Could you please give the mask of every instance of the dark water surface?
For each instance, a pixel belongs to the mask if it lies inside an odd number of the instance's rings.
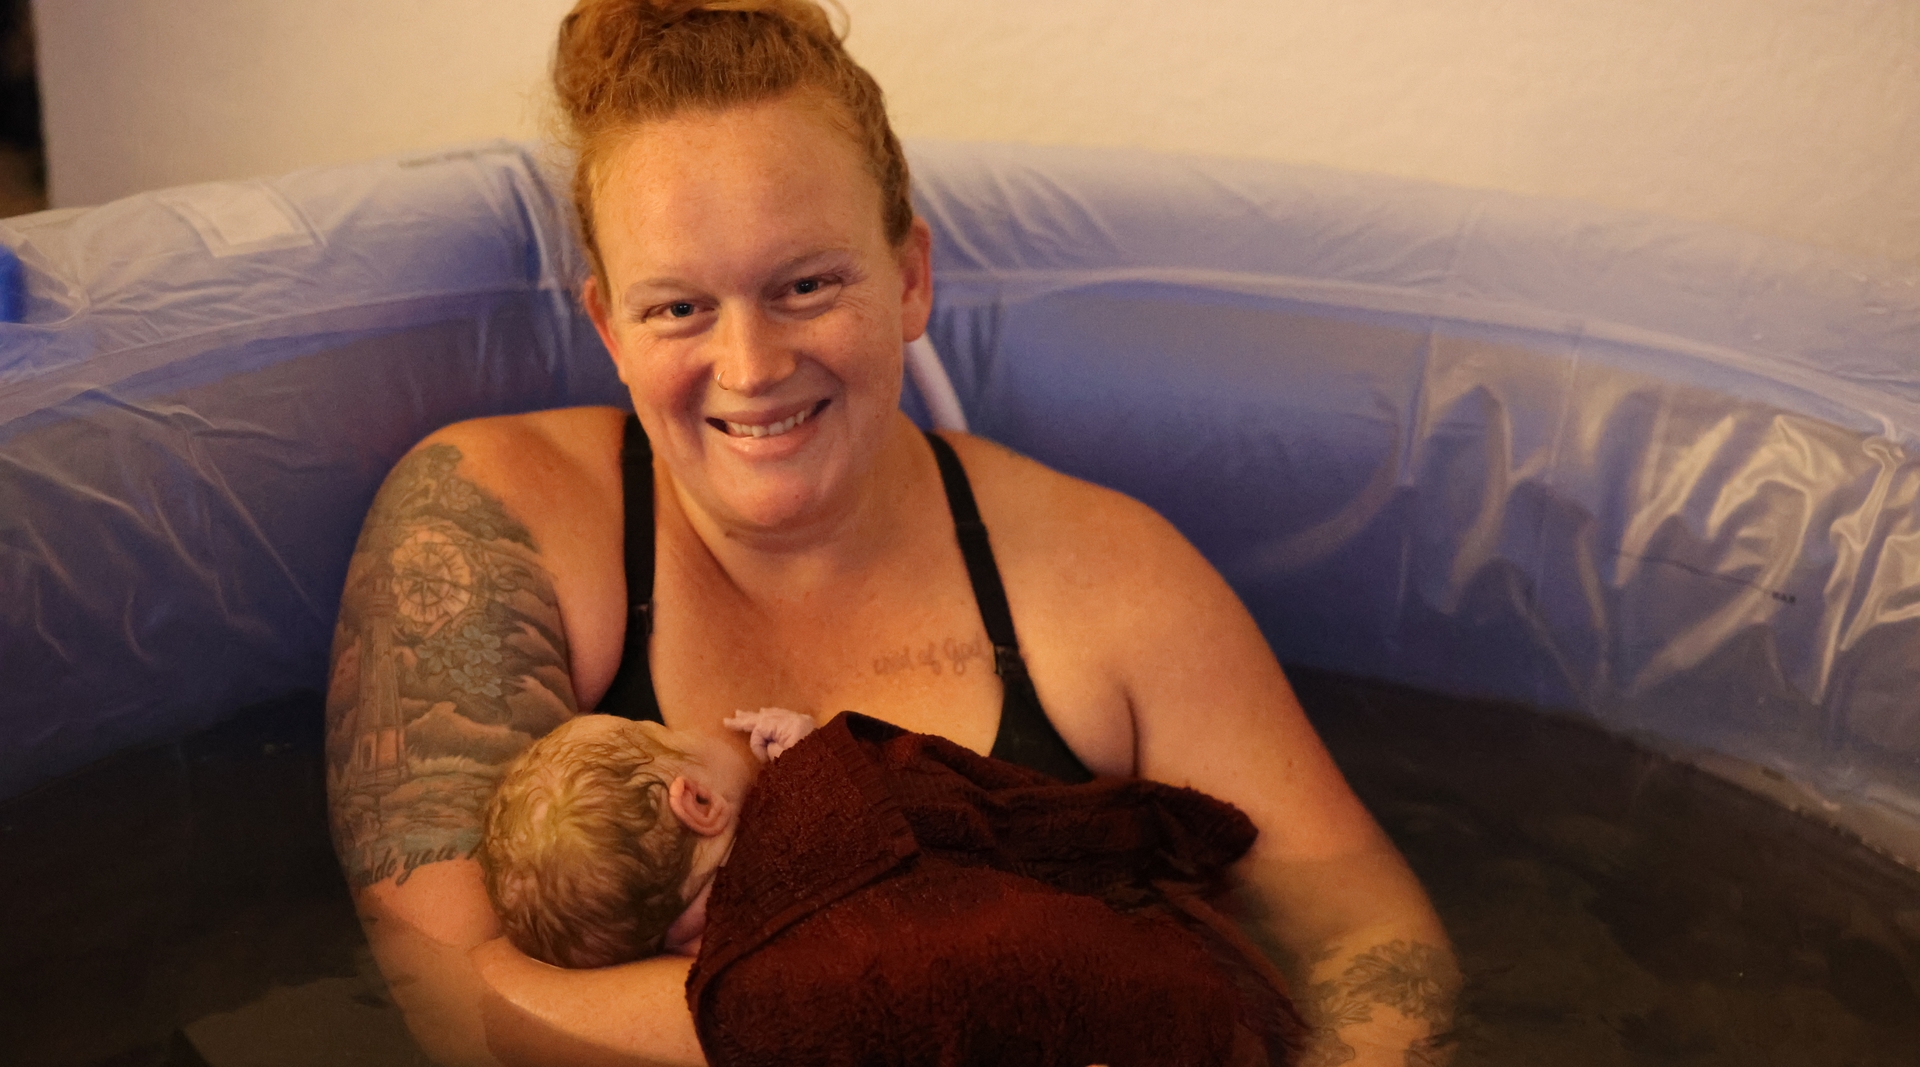
[[[1426,882],[1459,946],[1470,983],[1458,1065],[1920,1065],[1920,876],[1740,790],[1579,724],[1528,712],[1300,671],[1296,685],[1342,766]],[[0,1063],[27,1065],[390,1065],[422,1063],[365,948],[325,833],[318,695],[257,708],[190,740],[116,758],[0,806]]]
[[[1579,1067],[1639,1064],[1811,1067],[1830,1065],[1920,1065],[1920,875],[1868,851],[1840,833],[1708,775],[1576,722],[1511,706],[1470,702],[1297,670],[1296,688],[1350,780],[1420,873],[1456,942],[1469,982],[1458,1063]]]

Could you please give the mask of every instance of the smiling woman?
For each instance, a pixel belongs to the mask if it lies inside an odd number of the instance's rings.
[[[922,334],[931,305],[929,237],[924,224],[911,225],[897,245],[887,239],[873,182],[846,137],[824,118],[831,105],[805,91],[716,112],[701,111],[655,120],[600,153],[592,229],[598,240],[598,269],[584,286],[585,303],[635,401],[642,428],[683,492],[700,495],[698,513],[783,537],[854,522],[868,483],[899,434],[913,432],[898,415],[903,343]]]
[[[346,582],[330,702],[336,837],[374,949],[423,1044],[446,1060],[542,1060],[582,1046],[668,1063],[703,1060],[684,993],[687,961],[654,959],[600,971],[562,972],[533,963],[502,940],[473,857],[480,811],[511,756],[571,714],[592,708],[742,745],[721,723],[737,708],[784,706],[823,721],[846,708],[1069,777],[1133,775],[1208,791],[1245,811],[1259,835],[1231,869],[1251,931],[1280,957],[1304,1003],[1319,1004],[1316,1061],[1400,1064],[1437,1058],[1456,982],[1446,941],[1417,883],[1326,756],[1254,622],[1218,575],[1172,527],[1143,505],[962,434],[923,436],[899,411],[904,345],[923,334],[933,298],[928,227],[911,215],[904,161],[871,78],[846,56],[821,10],[803,0],[711,3],[586,0],[564,21],[554,77],[579,143],[575,204],[591,267],[581,297],[632,399],[634,416],[612,408],[573,409],[455,424],[432,435],[394,470],[370,514]],[[990,646],[997,671],[883,670],[898,649]],[[401,743],[430,716],[444,744],[424,752]]]

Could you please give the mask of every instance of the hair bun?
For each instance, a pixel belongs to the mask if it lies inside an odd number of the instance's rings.
[[[896,246],[907,237],[913,217],[906,160],[886,116],[883,95],[875,80],[849,56],[823,2],[844,14],[836,0],[579,0],[560,25],[551,78],[576,161],[572,195],[584,247],[596,275],[602,269],[591,210],[595,171],[608,148],[625,130],[687,110],[715,110],[775,98],[801,89],[827,98],[880,190],[885,231]]]
[[[702,2],[689,2],[685,0],[656,0],[664,7],[682,9],[682,16],[698,12],[737,12],[765,14],[784,20],[811,34],[838,39],[842,36],[833,29],[832,22],[823,6],[813,0],[706,0]]]
[[[601,29],[659,30],[700,14],[740,14],[768,16],[790,24],[811,35],[840,39],[825,8],[814,0],[580,0],[563,22],[563,39],[566,25],[583,18]]]
[[[574,127],[591,126],[605,110],[631,111],[638,100],[623,88],[636,88],[624,74],[650,66],[665,53],[704,65],[729,65],[713,53],[728,53],[737,62],[742,39],[735,16],[766,19],[796,38],[808,38],[837,51],[841,38],[824,8],[814,0],[580,0],[561,23],[553,68],[553,81],[563,113]]]

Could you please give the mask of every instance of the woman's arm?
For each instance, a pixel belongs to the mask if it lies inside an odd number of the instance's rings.
[[[457,860],[419,867],[404,887],[382,882],[359,893],[356,902],[373,951],[414,1036],[435,1062],[443,1064],[507,1064],[516,1067],[705,1067],[686,1001],[685,986],[690,959],[661,957],[599,970],[563,970],[528,958],[499,935],[474,862]]]
[[[1106,578],[1087,587],[1101,590],[1094,611],[1134,721],[1137,774],[1202,790],[1244,809],[1261,831],[1254,848],[1235,870],[1244,919],[1290,979],[1294,998],[1315,1031],[1315,1047],[1304,1064],[1390,1064],[1401,1067],[1443,1062],[1459,978],[1447,938],[1416,878],[1348,786],[1307,721],[1264,637],[1224,580],[1171,525],[1137,502],[1098,490],[1079,509],[1081,566]]]
[[[659,956],[613,967],[590,970],[565,970],[535,961],[513,949],[503,938],[479,945],[470,956],[486,990],[482,1003],[482,1019],[492,1051],[506,1063],[539,1067],[703,1067],[705,1063],[687,1006],[685,987],[692,960],[684,956]]]
[[[447,1064],[541,1063],[556,1049],[578,1052],[606,1035],[609,1018],[625,1019],[618,1045],[597,1050],[596,1061],[702,1063],[684,998],[684,967],[641,968],[630,974],[558,971],[526,959],[503,941],[474,856],[483,811],[507,763],[577,709],[559,597],[540,544],[498,493],[539,448],[499,447],[486,430],[470,427],[437,434],[401,460],[378,494],[351,561],[334,648],[327,717],[328,793],[334,842],[375,956],[416,1039],[434,1060]]]

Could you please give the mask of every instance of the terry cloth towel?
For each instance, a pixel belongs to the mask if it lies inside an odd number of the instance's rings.
[[[1075,786],[853,713],[844,713],[768,765],[743,808],[733,850],[714,880],[702,948],[689,976],[688,995],[701,1045],[713,1067],[816,1064],[919,1065],[1192,1065],[1285,1063],[1303,1030],[1272,968],[1203,897],[1220,889],[1224,869],[1249,849],[1257,832],[1242,812],[1199,792],[1133,779],[1107,779]]]

